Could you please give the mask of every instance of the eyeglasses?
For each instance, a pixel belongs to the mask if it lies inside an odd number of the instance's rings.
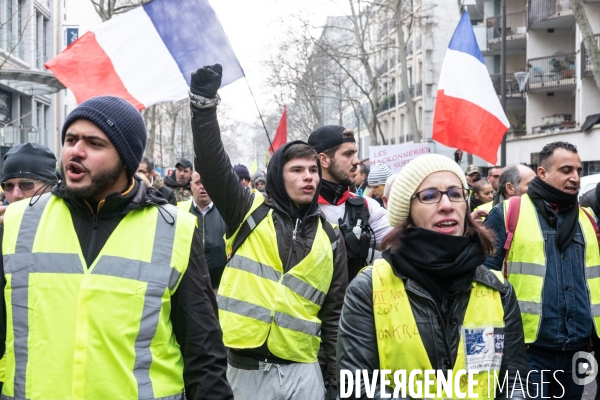
[[[469,189],[459,188],[453,188],[446,191],[442,191],[435,189],[427,189],[420,192],[414,194],[411,198],[411,200],[417,198],[421,203],[428,204],[432,204],[439,203],[441,200],[443,195],[447,195],[448,199],[452,202],[464,202],[467,200],[469,193]]]
[[[39,180],[35,180],[33,181],[22,181],[17,183],[5,182],[1,183],[0,185],[5,192],[12,192],[17,185],[18,185],[19,189],[24,192],[33,190],[35,186],[35,183],[39,182]]]

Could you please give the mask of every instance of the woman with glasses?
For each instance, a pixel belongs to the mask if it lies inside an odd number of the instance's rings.
[[[482,226],[473,222],[467,207],[468,190],[465,176],[459,166],[449,158],[429,153],[414,159],[398,174],[391,191],[388,207],[388,218],[393,229],[382,242],[383,258],[357,276],[348,287],[339,326],[338,349],[338,383],[341,396],[352,390],[351,398],[388,398],[382,390],[396,398],[520,398],[527,396],[521,389],[527,390],[526,378],[528,372],[520,313],[512,287],[502,276],[489,271],[481,264],[494,249],[492,237]],[[379,375],[373,382],[374,371],[380,371],[387,381],[382,383]],[[494,392],[495,380],[503,387]],[[361,371],[358,385],[356,371]],[[356,387],[360,388],[360,395],[356,397]],[[367,371],[367,384],[362,371]],[[522,385],[516,377],[522,377]]]

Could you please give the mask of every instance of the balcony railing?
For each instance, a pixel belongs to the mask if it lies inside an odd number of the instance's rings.
[[[385,95],[381,103],[379,104],[378,109],[378,113],[385,111],[396,106],[396,98],[394,94]]]
[[[526,11],[522,11],[516,13],[506,14],[506,35],[508,40],[524,39],[527,31],[527,18]],[[502,15],[497,15],[486,20],[487,36],[488,45],[500,42],[502,37]]]
[[[412,84],[409,88],[409,92],[412,98],[422,96],[422,82],[417,82],[416,84]],[[405,103],[406,99],[406,98],[403,91],[398,92],[398,103],[399,105]]]
[[[528,8],[529,12],[528,18],[528,22],[530,26],[550,19],[559,17],[567,11],[571,9],[570,0],[529,0],[529,4]]]
[[[35,142],[40,144],[47,145],[47,129],[29,126],[23,127],[5,126],[7,127],[0,128],[0,145],[7,146],[13,146],[27,142]]]
[[[509,97],[520,95],[518,83],[514,77],[514,72],[506,72],[506,96]],[[492,74],[490,75],[495,90],[498,96],[502,95],[501,94],[501,74]]]
[[[582,41],[581,46],[581,76],[593,76],[592,69],[592,65],[590,57],[586,50],[584,43]],[[596,34],[595,37],[597,46],[600,50],[600,34]]]
[[[529,91],[543,91],[559,89],[567,89],[575,87],[577,79],[575,65],[576,53],[568,53],[566,54],[557,54],[552,56],[530,59],[528,61],[530,75],[528,85]]]

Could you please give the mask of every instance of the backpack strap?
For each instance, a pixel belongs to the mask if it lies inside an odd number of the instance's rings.
[[[334,229],[333,225],[328,221],[326,219],[323,214],[321,217],[322,226],[326,233],[328,237],[332,247],[332,250],[335,256],[335,254],[337,247],[337,236]]]
[[[506,217],[506,229],[507,237],[504,246],[504,248],[506,251],[504,259],[504,276],[508,278],[507,265],[507,260],[508,256],[512,243],[517,224],[519,218],[521,203],[521,196],[514,196],[509,199],[508,209]]]
[[[599,245],[600,247],[600,231],[595,219],[585,207],[579,206],[579,208],[583,211],[590,221],[593,227]]]
[[[267,216],[271,208],[265,204],[267,203],[262,203],[257,209],[253,211],[243,223],[233,243],[231,252],[228,256],[228,260],[231,258],[260,222]]]

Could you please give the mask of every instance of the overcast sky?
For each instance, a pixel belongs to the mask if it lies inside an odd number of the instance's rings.
[[[263,83],[267,76],[263,62],[269,59],[270,51],[277,46],[286,30],[296,25],[300,26],[299,17],[310,18],[311,24],[317,27],[324,24],[328,15],[341,15],[348,9],[347,0],[209,0],[223,26],[225,31],[246,74],[247,81],[242,79],[221,90],[222,101],[236,118],[249,121],[259,117],[249,93],[248,84],[250,84],[262,112],[275,110],[276,105],[272,103],[273,97]]]

